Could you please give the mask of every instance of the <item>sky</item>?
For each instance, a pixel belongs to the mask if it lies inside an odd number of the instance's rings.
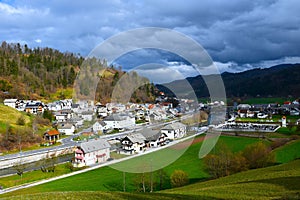
[[[98,45],[107,39],[119,33],[133,29],[147,27],[157,27],[171,29],[189,37],[202,45],[218,68],[220,72],[238,72],[257,67],[269,67],[277,64],[288,63],[300,63],[300,0],[294,0],[196,0],[143,0],[122,1],[118,0],[91,0],[87,1],[75,0],[54,0],[50,1],[32,0],[0,0],[0,41],[27,44],[31,47],[49,47],[86,56]],[[115,63],[122,65],[123,69],[128,70],[149,63],[155,63],[169,67],[169,71],[162,67],[159,72],[163,74],[156,82],[162,82],[163,77],[165,82],[184,76],[191,76],[196,75],[189,64],[179,57],[159,50],[142,49],[127,54],[118,59]],[[170,70],[177,73],[170,74]],[[155,65],[155,70],[159,68]],[[169,74],[167,79],[165,74]]]

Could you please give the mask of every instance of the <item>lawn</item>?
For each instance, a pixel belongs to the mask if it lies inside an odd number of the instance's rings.
[[[285,163],[293,160],[297,158],[300,158],[300,140],[295,140],[297,141],[293,141],[279,148],[274,150],[274,151],[276,155],[276,161],[279,163]]]
[[[10,176],[0,178],[0,185],[4,187],[5,188],[14,186],[30,182],[33,182],[39,180],[46,179],[57,176],[72,172],[67,168],[65,164],[59,164],[61,165],[57,165],[56,168],[55,172],[51,172],[45,173],[40,170],[37,170],[29,172],[23,174],[22,178],[18,175],[17,174]]]
[[[27,189],[14,192],[14,194],[21,194],[45,192],[62,191],[123,191],[123,172],[114,169],[110,167],[105,167],[66,178]],[[200,141],[190,146],[181,157],[171,164],[165,167],[164,170],[167,175],[171,175],[174,170],[181,169],[188,173],[191,183],[208,177],[209,175],[203,170],[202,161],[198,157],[198,153],[201,145]],[[259,139],[251,138],[232,137],[226,136],[221,136],[219,141],[228,145],[234,151],[242,150],[247,145],[259,141]],[[133,192],[137,190],[137,180],[140,176],[140,174],[129,173],[125,173],[126,179],[126,191],[130,191]],[[161,155],[165,154],[167,156],[170,152],[175,153],[183,150],[171,149],[159,151]],[[155,181],[158,182],[158,172],[154,172]],[[163,188],[171,188],[168,182],[164,184]],[[147,156],[151,156],[149,153]],[[159,153],[157,152],[152,154]]]

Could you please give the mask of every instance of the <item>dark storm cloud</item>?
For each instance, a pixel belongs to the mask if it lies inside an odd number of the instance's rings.
[[[235,0],[227,1],[223,0],[181,1],[154,0],[150,1],[121,1],[117,0],[105,1],[84,1],[58,0],[50,1],[26,0],[0,2],[0,40],[5,40],[9,42],[17,42],[26,43],[32,46],[48,46],[65,51],[70,51],[87,55],[98,44],[117,33],[131,29],[148,26],[169,28],[185,34],[201,44],[205,48],[222,71],[240,71],[249,67],[265,66],[269,63],[275,64],[288,61],[299,62],[300,42],[300,0],[269,0],[263,1]],[[152,52],[155,58],[170,62],[173,56]],[[122,66],[131,62],[138,64],[139,57],[129,56],[133,61],[127,61],[123,58]]]

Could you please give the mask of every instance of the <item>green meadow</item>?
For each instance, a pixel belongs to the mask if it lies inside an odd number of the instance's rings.
[[[51,182],[27,189],[14,192],[19,194],[33,193],[45,192],[60,191],[123,191],[123,172],[109,167],[103,167],[98,169],[66,178]],[[202,142],[198,142],[193,144],[174,162],[167,166],[163,170],[169,177],[174,171],[179,169],[185,171],[189,176],[191,183],[208,178],[209,174],[204,171],[202,160],[198,158],[198,155]],[[259,141],[259,139],[253,138],[248,138],[225,136],[221,136],[218,143],[224,143],[234,151],[239,151],[243,149],[248,145]],[[125,173],[126,181],[126,191],[133,192],[137,190],[137,179],[139,179],[140,174],[132,173]],[[182,153],[183,149],[166,149],[159,151],[141,157],[151,157],[159,154],[159,158],[171,152],[176,154],[176,152]],[[167,189],[171,187],[169,181],[165,181],[163,188]],[[159,171],[155,171],[153,175],[158,182],[158,175]]]

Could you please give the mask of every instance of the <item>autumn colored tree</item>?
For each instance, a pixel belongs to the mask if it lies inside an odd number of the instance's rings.
[[[262,142],[258,142],[250,145],[246,147],[242,154],[245,158],[250,169],[265,167],[274,163],[275,161],[275,156],[271,151],[272,149]]]
[[[171,174],[170,178],[172,187],[180,187],[188,184],[189,182],[188,174],[182,170],[176,170]]]
[[[207,170],[211,175],[212,177],[217,178],[227,176],[238,172],[247,170],[248,169],[248,165],[246,160],[242,155],[241,153],[233,153],[225,144],[221,143],[217,147],[214,151],[215,152],[208,155],[204,158],[204,162]]]

